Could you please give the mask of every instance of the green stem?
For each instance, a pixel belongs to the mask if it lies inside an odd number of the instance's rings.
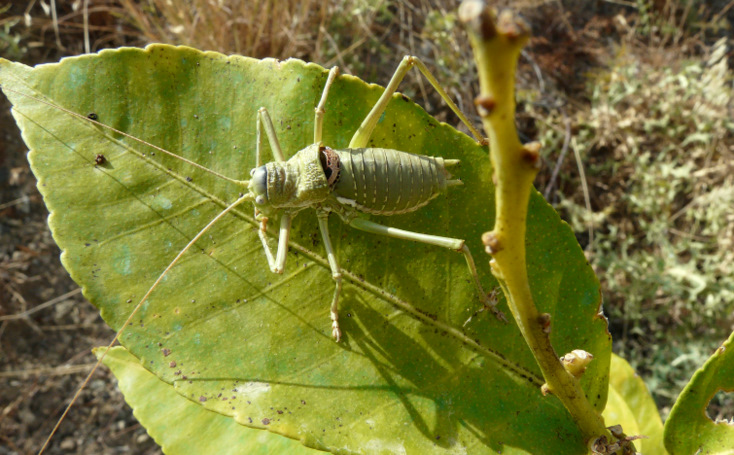
[[[481,93],[476,103],[489,137],[490,155],[493,164],[496,193],[496,220],[493,230],[484,234],[482,239],[493,259],[490,263],[494,274],[501,283],[510,308],[524,338],[535,356],[546,382],[542,392],[550,392],[561,401],[577,424],[587,442],[595,440],[601,436],[610,436],[601,416],[588,401],[578,379],[566,370],[550,342],[550,315],[539,313],[533,301],[527,274],[525,241],[527,210],[533,181],[538,171],[539,143],[520,144],[515,125],[514,75],[521,49],[529,37],[528,27],[507,10],[498,16],[479,1],[465,1],[458,12],[462,21],[469,25],[471,40],[478,69]]]

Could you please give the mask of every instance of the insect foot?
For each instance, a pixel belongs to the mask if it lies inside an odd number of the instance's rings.
[[[508,322],[503,312],[496,308],[497,302],[497,297],[499,292],[499,288],[496,288],[487,294],[480,294],[480,298],[483,304],[482,307],[477,310],[466,320],[462,326],[465,327],[470,323],[472,319],[481,313],[488,310],[492,311],[498,319],[504,322]]]
[[[342,333],[339,326],[338,317],[338,312],[331,309],[330,314],[332,322],[332,335],[336,342],[340,342],[341,340]]]

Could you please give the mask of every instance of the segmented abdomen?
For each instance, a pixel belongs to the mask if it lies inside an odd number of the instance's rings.
[[[425,205],[446,188],[446,181],[452,176],[446,171],[443,158],[418,155],[389,149],[363,148],[364,149],[334,150],[339,156],[339,178],[332,189],[341,202],[355,206],[360,211],[372,214],[385,215],[399,214],[413,211]]]

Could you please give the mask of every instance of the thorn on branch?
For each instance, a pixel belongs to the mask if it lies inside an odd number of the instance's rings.
[[[540,142],[535,141],[524,145],[521,151],[522,159],[533,167],[537,169],[539,168],[541,163],[539,159],[540,155],[539,153],[541,146]]]
[[[484,40],[488,40],[497,35],[497,30],[495,26],[496,16],[496,11],[487,7],[484,1],[478,0],[469,0],[462,3],[458,11],[460,21],[466,24],[472,29],[477,32],[480,37]]]
[[[551,330],[551,315],[548,313],[543,313],[538,316],[538,321],[541,326],[543,333],[548,334],[550,334]]]
[[[496,9],[488,7],[484,1],[480,0],[465,0],[461,5],[458,12],[460,21],[465,24],[477,34],[482,40],[487,41],[499,35],[511,41],[528,38],[530,34],[530,28],[526,22],[511,10],[508,9],[501,11],[498,16]]]
[[[494,231],[488,231],[483,234],[481,239],[485,246],[485,250],[488,254],[492,255],[497,253],[504,248],[500,240],[497,235]]]
[[[593,360],[594,356],[590,353],[583,350],[576,349],[560,358],[561,362],[566,370],[573,376],[577,378],[580,378],[586,370],[589,363]]]
[[[497,20],[497,31],[500,35],[504,35],[508,39],[512,41],[521,38],[527,38],[530,33],[530,29],[528,25],[525,21],[510,10],[503,10],[500,14]]]
[[[493,111],[495,107],[496,103],[495,99],[491,96],[487,95],[480,95],[476,97],[474,102],[480,116],[483,117],[488,117]]]

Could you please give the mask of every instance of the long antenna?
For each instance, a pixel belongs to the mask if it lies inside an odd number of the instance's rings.
[[[169,271],[179,260],[186,251],[196,242],[221,218],[241,203],[245,201],[254,199],[254,195],[249,193],[239,198],[220,213],[205,226],[178,254],[160,275],[157,279],[138,303],[125,321],[85,379],[80,386],[60,417],[38,453],[38,455],[42,455],[62,422],[99,366],[100,366],[106,355],[119,338],[124,330],[147,299]]]
[[[182,161],[188,164],[222,179],[239,185],[246,186],[249,181],[245,181],[233,179],[205,167],[193,161],[187,159],[160,147],[145,141],[115,128],[83,115],[79,114],[68,109],[38,97],[3,86],[3,90],[22,96],[24,96],[46,105],[64,112],[72,116],[82,120],[102,127],[149,147]]]

